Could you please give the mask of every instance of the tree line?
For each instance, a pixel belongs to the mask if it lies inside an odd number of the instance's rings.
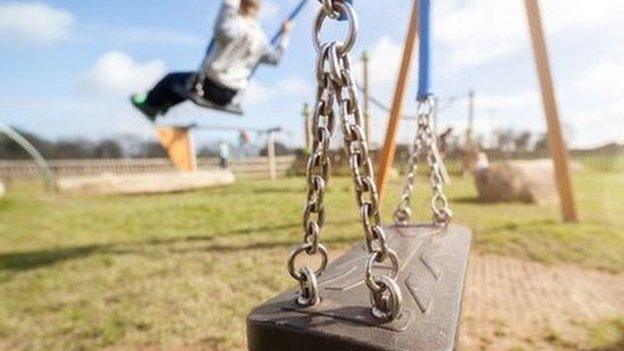
[[[55,140],[47,139],[34,133],[17,128],[13,128],[26,139],[47,159],[53,160],[58,159],[110,159],[133,158],[167,158],[166,150],[156,141],[148,141],[132,135],[126,135],[115,138],[105,138],[95,141],[82,138],[66,138]],[[6,136],[0,133],[0,160],[19,160],[30,159],[29,155],[16,143]],[[218,155],[218,143],[200,145],[197,152],[199,157],[213,157]],[[258,145],[245,145],[244,156],[266,156],[267,152],[265,144]],[[294,152],[282,143],[276,143],[276,152],[278,156]],[[239,145],[231,145],[233,152],[243,147]]]

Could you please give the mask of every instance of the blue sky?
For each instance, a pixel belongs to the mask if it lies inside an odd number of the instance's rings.
[[[53,1],[0,1],[0,121],[52,137],[81,137],[94,138],[130,134],[150,138],[153,132],[127,104],[126,97],[130,92],[145,89],[169,70],[193,70],[200,62],[220,0],[161,0],[107,1],[57,0]],[[471,87],[477,91],[477,126],[480,133],[487,135],[493,130],[509,127],[541,133],[545,129],[522,0],[435,0],[435,66],[434,91],[442,98],[465,94]],[[624,11],[624,0],[541,0],[545,19],[562,118],[570,141],[575,146],[591,146],[610,141],[624,141],[624,31],[620,29]],[[283,139],[293,145],[303,144],[301,105],[313,98],[313,75],[314,53],[309,37],[315,4],[308,7],[297,23],[292,45],[280,68],[262,68],[247,93],[247,115],[241,119],[213,113],[187,104],[173,111],[170,123],[198,121],[204,124],[251,127],[284,126],[289,132]],[[373,93],[386,102],[390,99],[412,0],[357,1],[361,32],[355,52],[358,57],[365,48],[372,53]],[[292,0],[264,0],[263,25],[271,34],[296,1]],[[466,123],[466,100],[459,100],[442,113],[440,124],[463,129]],[[382,111],[375,111],[373,142],[380,143],[386,124],[386,117]],[[406,142],[412,133],[411,122],[405,122],[401,137]],[[203,133],[198,136],[200,142],[229,136]],[[411,98],[406,111],[415,109]]]

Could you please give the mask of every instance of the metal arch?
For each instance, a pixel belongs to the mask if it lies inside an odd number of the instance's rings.
[[[45,185],[47,189],[54,189],[55,187],[53,174],[46,160],[41,154],[30,142],[9,126],[1,122],[0,123],[0,132],[6,135],[15,142],[27,152],[33,159],[39,168],[42,175],[44,179]]]

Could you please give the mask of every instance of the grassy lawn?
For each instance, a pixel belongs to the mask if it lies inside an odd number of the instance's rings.
[[[300,240],[301,212],[304,196],[304,180],[286,179],[274,184],[266,182],[241,183],[233,187],[174,195],[94,198],[47,194],[30,185],[15,186],[0,203],[0,349],[49,350],[75,350],[111,347],[119,348],[151,345],[184,346],[200,345],[206,349],[227,350],[244,349],[244,316],[254,305],[293,284],[285,270],[285,259],[290,249]],[[575,179],[582,224],[560,225],[557,206],[538,207],[521,204],[481,205],[475,201],[475,191],[470,180],[456,180],[449,188],[457,221],[475,229],[475,251],[518,256],[551,263],[564,262],[615,272],[624,271],[624,177],[620,174],[580,173]],[[334,181],[328,196],[328,224],[323,240],[334,251],[342,250],[362,237],[349,180],[343,177]],[[429,218],[424,200],[416,212],[423,218]],[[391,194],[397,198],[399,182],[393,184]],[[394,202],[389,198],[385,207],[389,215]],[[427,191],[422,186],[419,192],[423,200]]]

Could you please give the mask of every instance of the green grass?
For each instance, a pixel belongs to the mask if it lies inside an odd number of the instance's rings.
[[[289,251],[300,239],[304,183],[302,179],[285,179],[273,185],[267,182],[243,183],[231,187],[184,194],[126,197],[71,197],[44,193],[36,187],[25,185],[13,186],[6,198],[0,200],[0,349],[37,350],[86,350],[94,348],[152,346],[182,347],[190,345],[211,350],[244,349],[244,316],[254,305],[293,284],[285,271],[285,260]],[[559,224],[558,206],[539,207],[522,204],[478,205],[474,188],[468,179],[454,181],[450,191],[457,222],[464,223],[475,229],[474,251],[518,256],[552,263],[567,262],[614,272],[624,272],[624,176],[616,174],[581,173],[575,178],[582,224]],[[334,251],[343,250],[362,236],[349,180],[344,178],[333,181],[328,198],[328,224],[322,239]],[[418,204],[417,214],[428,219],[424,201]],[[400,184],[393,183],[390,195],[396,198]],[[385,208],[390,211],[394,202],[388,199]],[[421,187],[420,198],[424,199],[427,190]]]

